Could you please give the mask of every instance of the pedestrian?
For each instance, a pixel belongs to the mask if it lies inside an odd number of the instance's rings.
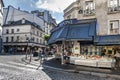
[[[45,48],[45,59],[46,61],[48,56],[49,50],[49,48]]]
[[[116,61],[115,68],[116,68],[120,67],[120,54],[117,50],[114,56]]]
[[[42,53],[42,49],[40,47],[38,50],[38,57],[40,60]]]
[[[66,64],[67,58],[67,53],[68,55],[67,48],[66,48],[64,49],[63,50],[63,63]]]

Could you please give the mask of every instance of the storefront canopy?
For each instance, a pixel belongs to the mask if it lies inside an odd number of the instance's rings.
[[[95,19],[93,20],[83,20],[85,21],[81,20],[80,20],[75,23],[70,24],[66,24],[62,26],[59,27],[59,26],[52,30],[51,33],[50,40],[49,38],[48,44],[54,43],[58,41],[62,41],[65,40],[69,41],[70,39],[70,41],[74,40],[83,41],[92,41],[93,39],[94,34],[95,36],[96,30],[96,20]]]
[[[96,36],[94,40],[95,45],[120,45],[120,35],[107,35],[103,36]]]

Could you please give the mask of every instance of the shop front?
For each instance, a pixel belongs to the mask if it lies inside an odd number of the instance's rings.
[[[69,57],[69,63],[77,65],[85,66],[98,67],[102,67],[111,68],[115,66],[115,61],[113,57],[112,56],[113,53],[114,55],[114,52],[111,47],[101,45],[97,45],[98,42],[100,42],[96,40],[99,38],[95,38],[96,34],[96,19],[89,19],[85,20],[79,20],[73,23],[69,23],[69,21],[68,20],[66,25],[65,23],[62,27],[60,24],[54,30],[52,30],[52,33],[48,42],[48,43],[52,44],[56,44],[58,47],[58,52],[56,53],[59,53],[61,57],[62,63],[63,64],[64,62],[64,58],[62,57],[66,56]],[[57,44],[57,42],[61,42],[61,44]],[[67,54],[66,54],[64,50],[68,51],[67,52]],[[106,54],[108,53],[111,54],[111,55]],[[59,26],[60,25],[60,28]]]

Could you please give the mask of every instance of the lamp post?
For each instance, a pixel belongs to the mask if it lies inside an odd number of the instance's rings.
[[[34,45],[33,47],[33,37],[28,41],[32,42],[31,50],[30,55],[30,62],[31,62],[33,50]]]
[[[27,60],[28,48],[28,44],[29,40],[27,36],[28,35],[25,35],[27,44],[26,53],[25,59]]]

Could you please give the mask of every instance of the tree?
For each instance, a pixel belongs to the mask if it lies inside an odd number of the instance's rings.
[[[44,40],[47,41],[48,41],[48,40],[50,36],[51,35],[45,34],[44,36]]]

